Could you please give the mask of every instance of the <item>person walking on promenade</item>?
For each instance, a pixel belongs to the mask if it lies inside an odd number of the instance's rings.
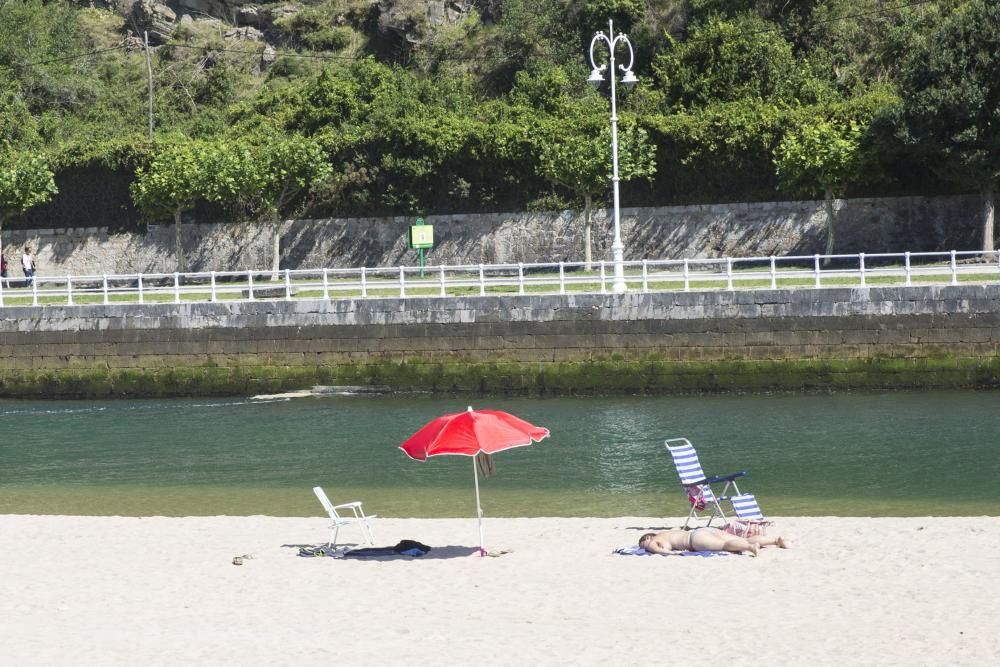
[[[32,284],[36,266],[35,260],[31,252],[31,248],[26,246],[22,255],[21,260],[23,270],[25,277],[25,287],[30,287]]]
[[[4,287],[9,288],[9,281],[7,280],[8,274],[8,267],[5,255],[0,252],[0,284]]]

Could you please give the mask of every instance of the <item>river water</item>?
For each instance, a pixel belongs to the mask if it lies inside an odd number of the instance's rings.
[[[755,493],[766,515],[1000,515],[1000,392],[902,391],[649,397],[567,398],[446,397],[425,395],[326,395],[284,399],[229,399],[68,402],[0,401],[0,513],[131,515],[245,515],[308,516],[322,513],[310,487],[321,484],[335,502],[363,499],[366,510],[383,516],[420,517],[474,516],[473,463],[466,457],[436,457],[423,464],[409,459],[396,447],[423,424],[442,413],[473,407],[506,410],[551,430],[553,436],[539,444],[497,454],[496,475],[481,482],[483,508],[487,516],[678,516],[688,507],[663,440],[686,436],[698,449],[708,474],[747,470],[741,490]]]

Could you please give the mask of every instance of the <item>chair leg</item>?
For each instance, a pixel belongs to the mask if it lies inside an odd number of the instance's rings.
[[[717,496],[714,504],[713,505],[712,516],[709,518],[708,527],[717,516],[723,524],[727,521],[727,517],[721,506],[721,500],[729,500],[728,497],[721,496]]]
[[[334,528],[333,537],[332,542],[328,546],[335,548],[337,543],[337,538],[339,534],[339,530],[340,526],[336,525]]]
[[[366,520],[363,525],[368,538],[368,542],[370,546],[374,546],[374,539],[372,530],[368,522]]]

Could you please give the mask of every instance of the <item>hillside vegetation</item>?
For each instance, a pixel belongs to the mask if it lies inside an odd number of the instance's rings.
[[[809,197],[983,192],[983,246],[993,248],[992,200],[1000,172],[1000,5],[992,0],[477,0],[325,0],[226,4],[225,0],[183,0],[161,4],[143,0],[2,0],[0,10],[0,226],[136,226],[147,220],[189,217],[269,221],[285,216],[413,215],[434,213],[569,208],[608,202],[611,166],[608,86],[588,85],[590,39],[612,19],[634,45],[637,87],[617,86],[623,206]],[[149,135],[148,78],[144,33],[149,35],[153,126]],[[618,63],[628,62],[627,49],[617,49]]]

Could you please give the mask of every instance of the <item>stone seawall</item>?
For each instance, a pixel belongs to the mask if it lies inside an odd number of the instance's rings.
[[[106,305],[4,309],[0,327],[0,396],[131,396],[265,393],[321,385],[357,385],[445,391],[548,393],[717,391],[774,388],[964,386],[992,387],[1000,384],[1000,286],[957,286],[549,296],[522,296],[134,305]]]

